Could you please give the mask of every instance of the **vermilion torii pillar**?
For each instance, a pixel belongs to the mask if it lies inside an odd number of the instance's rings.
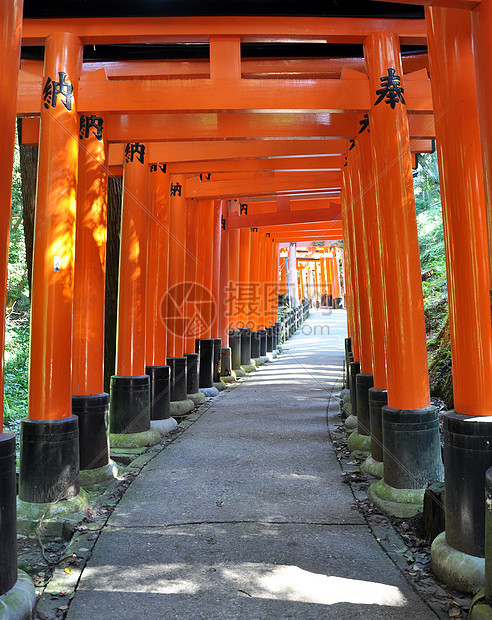
[[[229,254],[229,267],[228,272],[229,278],[226,296],[228,309],[229,325],[229,343],[231,350],[231,360],[232,368],[237,376],[242,376],[244,372],[241,368],[241,341],[239,329],[239,317],[238,313],[240,301],[239,296],[239,292],[240,236],[240,229],[230,229],[228,234],[229,240],[228,246]]]
[[[363,188],[361,167],[363,166],[359,145],[356,143],[353,149],[349,152],[348,161],[348,171],[351,188],[352,203],[349,212],[353,234],[355,249],[354,261],[356,268],[356,275],[358,282],[359,338],[360,370],[355,377],[355,397],[358,427],[356,432],[352,433],[349,438],[348,446],[350,450],[361,450],[367,452],[370,448],[370,432],[369,389],[373,387],[372,362],[372,330],[370,312],[370,287],[367,269],[368,257],[367,235],[364,216],[365,204],[365,197]],[[352,389],[354,384],[352,380]]]
[[[364,242],[367,246],[367,264],[371,329],[372,365],[374,386],[369,389],[369,403],[371,442],[371,455],[365,462],[363,466],[365,471],[377,477],[383,477],[382,407],[387,405],[386,361],[384,323],[384,294],[382,264],[382,255],[380,247],[380,219],[376,194],[374,166],[374,158],[369,130],[369,117],[362,119],[362,126],[357,139],[357,145],[360,150],[361,161],[365,162],[361,169],[361,182],[364,199],[364,208],[363,213],[365,234]]]
[[[259,296],[261,291],[260,276],[260,234],[257,228],[251,229],[250,262],[250,272],[249,276],[250,286],[250,312],[249,316],[251,331],[251,358],[254,362],[256,366],[264,363],[260,356],[260,346],[259,321]]]
[[[146,362],[146,287],[150,192],[150,170],[146,154],[147,146],[138,142],[126,144],[123,174],[123,186],[119,274],[117,329],[117,342],[115,374],[111,379],[110,392],[110,421],[111,445],[118,446],[153,445],[160,440],[159,431],[150,428],[150,376],[145,374]]]
[[[297,307],[299,304],[298,279],[297,270],[297,250],[295,242],[291,242],[289,245],[288,268],[287,277],[288,295],[290,307],[293,308]]]
[[[12,179],[12,171],[14,151],[18,71],[20,56],[23,1],[19,0],[9,0],[0,4],[0,61],[2,68],[3,93],[0,103],[0,131],[2,138],[0,142],[0,257],[1,299],[2,309],[6,304],[6,296]],[[16,487],[16,443],[14,434],[3,430],[3,406],[5,323],[5,312],[0,323],[0,474],[0,585],[0,604],[7,617],[16,613],[21,617],[30,617],[35,603],[34,587],[28,576],[17,568]],[[24,600],[23,608],[19,609],[18,600]]]
[[[114,476],[116,468],[109,458],[108,420],[109,396],[104,390],[104,337],[107,216],[107,200],[108,178],[106,163],[107,155],[107,142],[105,132],[105,118],[96,114],[80,115],[75,258],[74,279],[72,375],[72,412],[79,418],[79,442],[81,481],[89,484]]]
[[[476,73],[476,86],[478,94],[478,105],[483,167],[487,219],[488,239],[489,271],[489,284],[490,296],[492,301],[492,119],[490,113],[490,102],[492,98],[492,7],[490,2],[482,2],[471,11],[472,23],[472,35]],[[463,11],[462,16],[466,18]]]
[[[353,174],[351,170],[351,163],[348,159],[343,171],[342,192],[341,196],[344,243],[346,250],[347,282],[350,287],[350,311],[348,315],[350,329],[348,330],[350,338],[346,343],[346,356],[347,384],[350,390],[351,409],[354,417],[357,413],[356,375],[360,373],[360,365],[362,345],[362,340],[360,322],[360,311],[359,280],[357,272],[356,247],[353,212],[354,207],[357,197],[354,193]]]
[[[214,341],[211,336],[213,315],[215,308],[213,301],[213,255],[214,233],[214,200],[204,200],[197,203],[197,215],[195,225],[198,229],[197,278],[196,297],[197,337],[194,350],[199,354],[199,388],[207,396],[217,395],[217,389],[213,387],[214,377]]]
[[[181,415],[187,413],[194,407],[194,402],[187,399],[187,361],[185,355],[185,340],[189,324],[189,317],[186,309],[186,305],[194,284],[186,282],[186,267],[187,215],[190,205],[186,196],[186,175],[180,174],[171,174],[170,182],[169,223],[169,253],[168,276],[168,292],[162,306],[166,308],[166,326],[168,330],[167,347],[167,362],[171,369],[171,415]]]
[[[46,503],[61,500],[74,500],[79,494],[78,418],[72,414],[72,385],[71,368],[74,252],[77,182],[79,118],[77,112],[78,81],[82,60],[82,44],[80,39],[72,34],[59,32],[48,36],[46,41],[40,128],[39,155],[33,258],[29,399],[29,417],[22,421],[19,497],[23,502],[45,504],[39,507],[42,515],[46,510]],[[49,438],[57,435],[57,446],[53,446]]]
[[[183,307],[180,311],[185,319],[183,327],[184,339],[183,349],[185,358],[174,361],[174,365],[186,363],[186,387],[187,399],[198,405],[205,401],[205,397],[199,394],[199,355],[195,350],[195,339],[200,336],[203,329],[203,323],[197,302],[199,256],[198,255],[199,217],[198,202],[193,199],[186,199],[186,244],[185,267],[185,290],[183,291],[184,299]],[[173,398],[177,397],[174,389]],[[179,407],[183,406],[187,403],[183,403]],[[180,397],[183,398],[183,392]]]
[[[232,368],[231,351],[229,344],[229,332],[230,322],[228,302],[229,272],[229,238],[230,232],[227,227],[228,205],[228,201],[221,199],[221,223],[220,268],[220,282],[218,294],[216,298],[218,319],[219,323],[219,336],[222,342],[221,373],[223,377],[230,377]]]
[[[446,257],[453,381],[454,412],[444,414],[444,440],[446,531],[434,541],[432,549],[433,569],[441,580],[473,593],[480,586],[470,577],[475,571],[477,556],[483,558],[485,551],[485,472],[492,464],[492,450],[483,448],[492,443],[492,339],[486,218],[474,60],[472,45],[470,13],[465,11],[432,8],[426,11],[432,91],[435,110],[435,124],[440,177]],[[449,560],[458,553],[461,559],[459,566]]]
[[[211,294],[212,298],[211,313],[211,335],[214,345],[214,374],[213,378],[216,389],[220,390],[224,389],[224,384],[220,379],[222,372],[222,339],[220,333],[219,305],[220,289],[221,256],[222,234],[222,210],[226,208],[227,203],[223,200],[214,200],[213,224],[213,228],[212,278]]]
[[[398,36],[391,33],[372,34],[364,40],[364,50],[369,79],[371,102],[370,123],[375,155],[376,191],[380,215],[386,309],[385,333],[388,391],[388,406],[383,408],[384,479],[369,488],[371,499],[386,510],[400,516],[414,515],[422,509],[424,491],[428,483],[442,477],[437,409],[430,404],[426,340],[416,219],[414,204],[412,169],[407,116]],[[425,451],[426,459],[420,458]]]
[[[258,233],[260,235],[259,244],[259,267],[258,271],[259,275],[259,294],[258,298],[259,304],[258,322],[259,346],[259,354],[263,361],[267,361],[267,343],[266,302],[267,280],[267,241],[268,243],[270,233],[266,233],[259,230]]]
[[[213,303],[212,285],[213,265],[214,219],[214,200],[204,200],[199,202],[196,206],[197,210],[195,224],[198,228],[197,278],[197,282],[200,286],[202,290],[199,289],[201,322],[199,336],[207,339],[211,339]]]
[[[198,282],[198,264],[199,260],[198,253],[199,219],[198,202],[189,198],[186,202],[186,245],[185,268],[185,281],[191,293],[186,299],[184,307],[184,314],[187,318],[195,316],[196,306],[195,301],[195,286]],[[195,337],[200,337],[200,320],[198,323],[190,321],[190,324],[185,328],[184,351],[189,352],[193,351],[195,346]]]
[[[145,372],[150,378],[150,411],[151,427],[156,429],[163,435],[176,428],[177,423],[170,415],[170,367],[166,365],[167,341],[167,332],[162,313],[162,305],[167,293],[168,284],[170,175],[166,164],[160,163],[150,165],[149,223],[148,228],[148,252],[146,302],[146,365]]]
[[[347,372],[349,379],[348,383],[350,387],[350,363],[355,362],[360,363],[359,348],[359,337],[358,314],[357,307],[358,301],[357,291],[353,257],[354,256],[352,228],[349,212],[352,200],[350,184],[348,180],[348,165],[344,167],[342,176],[341,209],[341,214],[343,226],[344,258],[344,277],[346,290],[347,306],[348,337],[346,344],[346,360]],[[354,406],[353,412],[355,415],[356,411]],[[357,373],[360,369],[360,366],[358,366]],[[352,397],[355,391],[352,390]]]
[[[254,366],[251,363],[251,333],[250,318],[252,298],[251,290],[250,273],[251,239],[251,232],[250,228],[240,228],[240,235],[239,274],[237,293],[239,309],[238,323],[241,334],[241,368],[247,372],[253,370]]]

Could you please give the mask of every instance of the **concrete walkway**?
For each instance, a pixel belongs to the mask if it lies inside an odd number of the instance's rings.
[[[106,526],[83,573],[67,617],[71,620],[249,619],[298,618],[305,620],[323,618],[406,619],[417,620],[437,617],[415,593],[377,543],[360,513],[353,509],[353,497],[348,486],[342,483],[341,471],[327,433],[326,412],[329,395],[340,389],[346,318],[345,311],[314,312],[298,334],[289,340],[281,357],[239,385],[217,397],[212,407],[189,429],[148,464],[123,497]]]

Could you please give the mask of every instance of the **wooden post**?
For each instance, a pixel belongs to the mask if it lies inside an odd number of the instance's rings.
[[[104,126],[106,119],[96,114],[80,116],[76,230],[74,281],[72,374],[72,413],[78,416],[80,469],[84,471],[107,467],[109,463],[108,419],[109,395],[104,392],[104,344],[107,201],[108,177],[106,163],[108,149]],[[112,477],[113,471],[111,467],[94,476]]]
[[[165,164],[150,165],[150,216],[148,241],[149,257],[147,272],[147,309],[146,332],[146,366],[166,366],[167,350],[167,331],[164,321],[162,304],[165,299],[168,288],[169,234],[169,200],[170,176]]]
[[[457,550],[472,556],[484,557],[485,549],[485,473],[492,464],[492,451],[482,449],[492,441],[492,424],[488,416],[492,416],[492,341],[486,215],[474,58],[472,45],[470,12],[438,8],[426,9],[432,92],[435,111],[435,124],[444,227],[453,382],[454,411],[443,415],[445,478],[446,528],[445,538],[449,553],[433,555],[433,569],[443,581],[454,570],[445,556],[454,556]]]
[[[186,255],[186,218],[187,208],[186,199],[186,175],[172,175],[170,179],[170,193],[169,232],[170,236],[169,247],[169,265],[168,269],[169,289],[167,308],[168,339],[167,346],[167,358],[184,356],[185,319],[183,313]]]
[[[426,484],[442,478],[442,465],[437,408],[430,405],[426,339],[416,218],[414,203],[412,168],[407,113],[398,36],[392,33],[381,33],[368,36],[363,43],[371,98],[370,125],[371,143],[375,153],[376,198],[379,204],[385,295],[385,339],[387,362],[388,404],[382,410],[382,423],[384,462],[384,480],[370,488],[371,499],[379,506],[395,514],[404,506],[405,515],[411,516],[421,511]]]
[[[29,418],[22,420],[19,483],[19,496],[22,501],[42,503],[75,497],[79,492],[78,418],[72,414],[72,382],[71,371],[72,339],[73,285],[78,156],[79,119],[77,114],[78,84],[82,60],[82,41],[70,33],[57,32],[48,36],[46,40],[40,127],[39,154],[31,295],[31,333],[29,399]],[[57,438],[56,450],[52,445],[51,438],[56,432]]]

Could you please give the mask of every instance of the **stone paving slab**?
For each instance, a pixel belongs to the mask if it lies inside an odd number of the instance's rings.
[[[327,432],[326,411],[330,394],[340,387],[346,319],[345,311],[314,314],[303,328],[303,332],[289,340],[278,360],[266,365],[233,389],[220,393],[209,410],[144,468],[122,499],[99,538],[70,607],[68,620],[105,619],[241,619],[256,620],[276,618],[387,618],[420,619],[436,617],[413,590],[376,541],[359,512],[354,509],[354,499],[348,486],[342,483],[341,471]],[[320,326],[325,328],[325,336],[313,335]]]
[[[71,620],[86,620],[90,618],[118,619],[199,618],[213,619],[330,618],[402,619],[423,620],[434,616],[399,573],[365,526],[324,526],[250,523],[246,524],[219,524],[148,528],[110,528],[98,543],[68,615]],[[104,608],[104,616],[97,615]]]

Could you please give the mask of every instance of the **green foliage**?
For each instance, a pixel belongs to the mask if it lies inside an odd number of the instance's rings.
[[[29,328],[29,302],[27,282],[27,270],[22,211],[21,181],[18,149],[16,149],[14,161],[12,195],[7,294],[5,348],[5,383],[4,410],[5,426],[13,430],[17,430],[18,420],[27,414],[28,384]]]
[[[419,163],[414,180],[414,185],[422,276],[423,297],[428,349],[431,395],[442,399],[448,407],[452,407],[453,402],[447,288],[446,283],[446,267],[437,157],[436,153],[419,155]]]
[[[5,370],[5,384],[4,407],[5,424],[7,428],[16,429],[16,420],[27,415],[28,385],[29,332],[29,315],[25,312],[19,313],[11,312],[6,323]]]

